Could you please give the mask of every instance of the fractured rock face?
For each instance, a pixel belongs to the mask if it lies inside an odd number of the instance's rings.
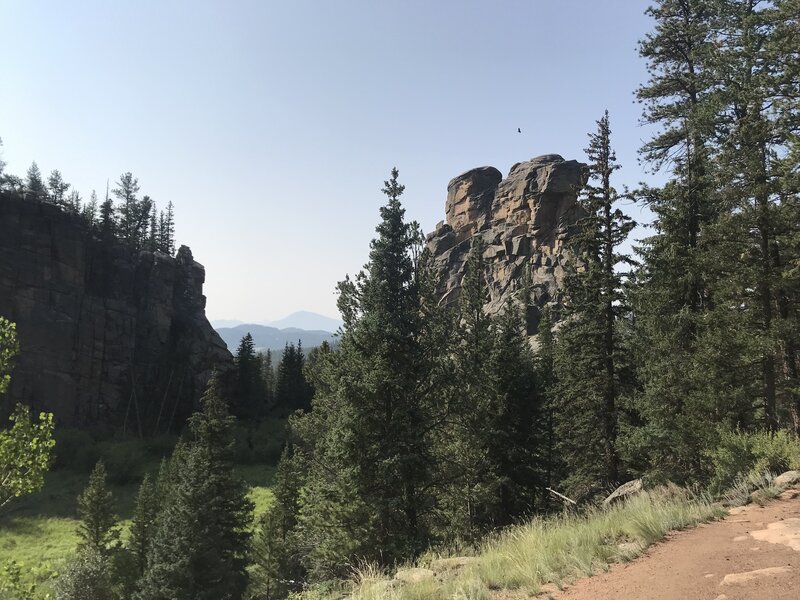
[[[182,246],[175,257],[158,252],[133,252],[122,243],[101,240],[77,217],[48,204],[3,194],[0,198],[0,314],[16,323],[21,352],[16,361],[9,392],[0,401],[0,415],[7,414],[15,402],[23,402],[38,410],[53,411],[58,423],[69,426],[124,427],[130,432],[148,434],[178,427],[194,408],[213,368],[225,373],[232,366],[231,354],[205,317],[205,296],[201,293],[206,271],[194,260],[188,247]]]
[[[584,212],[577,203],[578,192],[586,181],[586,166],[576,161],[567,161],[557,154],[550,154],[515,164],[504,180],[498,170],[492,167],[472,169],[450,181],[445,208],[446,221],[438,225],[426,240],[441,274],[441,302],[448,305],[457,302],[466,261],[474,240],[481,238],[487,247],[484,254],[488,269],[490,300],[485,308],[489,314],[498,314],[508,298],[518,291],[525,276],[529,274],[533,287],[531,301],[533,308],[528,315],[528,334],[537,333],[540,309],[554,298],[566,275],[564,264],[569,258],[563,244]]]

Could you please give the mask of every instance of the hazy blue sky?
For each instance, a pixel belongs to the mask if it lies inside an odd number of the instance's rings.
[[[384,198],[379,191],[392,166],[399,167],[407,214],[429,231],[443,218],[447,181],[471,167],[491,164],[506,173],[513,163],[550,152],[582,160],[588,134],[605,108],[610,110],[617,154],[624,167],[616,182],[634,184],[646,177],[635,154],[647,132],[638,124],[640,109],[632,95],[647,73],[636,43],[652,25],[644,14],[647,0],[337,1],[229,2],[0,0],[0,129],[8,170],[22,176],[33,159],[45,173],[56,167],[86,197],[130,169],[140,180],[141,189],[163,207],[170,199],[176,205],[178,242],[188,244],[205,268],[209,318],[273,320],[300,308],[336,316],[334,284],[363,265]]]

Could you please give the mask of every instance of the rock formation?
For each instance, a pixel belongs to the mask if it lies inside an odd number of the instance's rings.
[[[21,350],[13,372],[10,392],[0,400],[0,413],[6,413],[17,400],[54,413],[58,422],[69,426],[124,427],[127,431],[146,435],[180,425],[194,407],[212,370],[230,371],[232,356],[205,317],[204,267],[193,260],[191,250],[183,245],[174,257],[158,252],[136,252],[116,239],[102,240],[79,216],[67,213],[52,205],[7,194],[0,196],[0,314],[15,322]]]
[[[540,309],[555,298],[555,292],[563,283],[565,275],[564,261],[570,259],[563,244],[583,213],[577,202],[577,196],[586,179],[586,166],[576,161],[567,161],[555,153],[514,164],[505,180],[497,169],[488,166],[473,169],[449,181],[445,209],[446,221],[438,224],[427,240],[441,274],[441,297],[444,304],[454,304],[458,299],[466,261],[474,240],[482,238],[486,246],[484,255],[487,265],[490,298],[485,310],[490,314],[497,314],[510,296],[518,291],[527,273],[533,288],[527,318],[528,334],[537,333]]]

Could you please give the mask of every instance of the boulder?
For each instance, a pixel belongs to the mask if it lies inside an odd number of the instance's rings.
[[[450,571],[458,571],[478,561],[476,557],[463,556],[461,557],[454,557],[438,559],[431,561],[430,568],[434,573],[440,573]]]
[[[791,471],[787,471],[775,478],[774,485],[778,487],[787,487],[792,486],[800,482],[800,471],[793,470]]]
[[[396,572],[394,580],[407,584],[414,584],[435,578],[434,571],[424,568],[410,568],[408,569],[403,569]]]
[[[620,486],[603,501],[603,506],[610,506],[619,501],[627,499],[640,493],[643,489],[643,481],[640,479],[635,479]]]

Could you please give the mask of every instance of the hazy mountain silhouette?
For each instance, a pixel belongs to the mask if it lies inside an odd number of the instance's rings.
[[[265,323],[265,325],[281,329],[286,328],[297,328],[307,330],[316,330],[321,331],[336,332],[343,323],[340,319],[332,318],[316,313],[308,311],[297,311],[280,320]]]
[[[340,319],[333,318],[309,311],[297,311],[281,319],[274,321],[252,321],[251,323],[255,325],[273,327],[279,329],[296,328],[311,331],[322,331],[335,333],[343,323]],[[215,329],[226,328],[232,328],[242,325],[249,324],[245,321],[234,319],[217,319],[210,322]]]
[[[300,340],[305,350],[318,346],[324,341],[332,341],[334,336],[331,332],[319,330],[308,330],[290,327],[281,329],[274,327],[256,324],[243,324],[233,327],[220,327],[216,329],[231,352],[235,353],[242,338],[249,332],[253,337],[256,350],[263,350],[282,351],[287,343],[297,344]]]

